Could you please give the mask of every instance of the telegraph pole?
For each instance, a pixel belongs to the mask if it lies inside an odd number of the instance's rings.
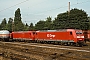
[[[68,17],[70,14],[70,1],[68,4]]]
[[[67,22],[67,27],[70,28],[70,26],[68,25],[70,25],[69,21],[70,23],[70,16],[69,18],[70,14],[70,2],[68,2],[68,10],[67,17],[68,15]]]

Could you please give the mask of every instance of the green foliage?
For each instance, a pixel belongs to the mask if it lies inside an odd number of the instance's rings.
[[[88,16],[86,12],[84,10],[80,10],[76,8],[73,9],[69,12],[71,13],[66,12],[58,14],[56,18],[52,21],[52,18],[50,16],[45,19],[47,20],[41,20],[36,23],[34,27],[33,24],[34,23],[30,23],[29,27],[27,23],[25,24],[24,25],[21,19],[21,17],[20,8],[18,8],[15,12],[14,23],[13,21],[12,17],[11,19],[10,17],[7,25],[6,18],[4,18],[0,25],[0,29],[2,30],[3,29],[8,29],[10,31],[14,30],[15,31],[19,31],[34,30],[47,30],[51,29],[49,30],[54,29],[64,29],[68,28],[81,29],[86,30],[90,29],[89,25],[90,27],[90,17],[86,17]]]
[[[24,31],[28,31],[29,29],[29,27],[27,23],[24,25]]]
[[[45,21],[41,21],[40,19],[39,23],[38,21],[36,25],[35,23],[35,29],[37,30],[41,30],[45,29]]]
[[[30,23],[29,30],[35,30],[33,24],[34,23]]]
[[[14,31],[20,31],[24,30],[24,25],[21,20],[21,16],[20,9],[19,7],[15,12],[14,23]]]
[[[48,30],[52,29],[52,24],[51,26],[52,22],[52,19],[49,15],[49,18],[48,16],[45,22],[45,29],[49,29]]]
[[[56,20],[53,21],[54,25],[54,29],[62,29],[68,26],[67,24],[68,22],[68,14],[67,13],[63,13],[56,16],[58,17],[54,19]]]
[[[18,22],[20,23],[14,25],[14,31],[23,31],[24,29],[24,24],[22,22]]]
[[[88,18],[86,12],[83,10],[76,9],[72,9],[70,13],[69,20],[72,20],[68,22],[70,22],[70,25],[73,25],[74,28],[82,29],[86,30],[84,29],[88,29],[86,24],[88,24],[88,20],[87,22]],[[73,23],[74,24],[72,24],[72,23]]]
[[[88,29],[88,19],[87,15],[85,11],[81,10],[74,8],[76,9],[72,9],[70,12],[70,14],[67,13],[69,12],[67,12],[60,14],[57,15],[57,19],[56,17],[53,23],[54,23],[54,28],[57,29],[69,28],[80,29]]]
[[[6,30],[7,28],[7,23],[6,18],[4,18],[0,26],[1,31],[2,30]]]
[[[7,25],[9,31],[12,31],[13,29],[13,19],[11,18],[10,17]]]
[[[21,17],[20,8],[18,8],[15,12],[14,23],[17,24],[19,22],[21,22]]]
[[[38,24],[35,24],[35,29],[38,30],[49,30],[53,29],[53,24],[52,19],[49,15],[49,18],[48,16],[44,22],[44,20],[40,20],[40,21],[36,23]]]

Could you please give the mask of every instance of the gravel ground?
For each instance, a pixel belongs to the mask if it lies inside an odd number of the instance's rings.
[[[90,60],[90,52],[82,52],[76,51],[66,50],[62,50],[47,48],[34,47],[30,46],[32,47],[29,46],[21,46],[17,45],[15,49],[13,48],[10,47],[12,46],[6,47],[5,46],[6,46],[8,45],[3,44],[6,45],[4,46],[2,46],[2,48],[0,45],[0,60]],[[83,48],[86,49],[90,50],[90,42],[87,42],[88,46],[81,47],[82,50]],[[10,58],[16,54],[20,54],[19,55],[14,57],[12,58]],[[26,59],[25,58],[27,57],[26,56],[30,58]],[[20,57],[19,56],[23,58],[19,59],[19,58]],[[14,47],[13,44],[12,47]],[[18,56],[18,59],[15,58],[17,58]],[[36,52],[37,51],[39,52]]]

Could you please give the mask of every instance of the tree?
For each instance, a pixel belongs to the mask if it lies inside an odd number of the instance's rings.
[[[7,29],[7,22],[5,17],[1,23],[0,27],[1,31],[3,28],[3,30]]]
[[[57,16],[54,21],[54,28],[57,29],[68,28],[81,29],[88,29],[87,25],[88,27],[88,20],[87,22],[88,18],[86,12],[84,10],[80,10],[76,8],[75,8],[71,10],[69,15],[68,16],[68,12],[62,13],[57,15]],[[56,27],[55,28],[55,26],[56,26]]]
[[[29,30],[29,27],[27,23],[25,24],[24,25],[24,29],[22,30],[26,31]]]
[[[14,30],[17,31],[24,30],[24,25],[21,20],[21,16],[20,9],[19,7],[15,12],[14,23]]]
[[[34,28],[33,23],[30,23],[29,30],[34,30]]]
[[[38,21],[36,25],[35,23],[35,29],[38,30],[49,30],[53,29],[53,25],[52,18],[50,16],[46,18],[46,21],[42,20],[40,20],[39,23]]]
[[[35,23],[35,29],[37,30],[41,30],[45,29],[45,21],[41,20],[39,22],[38,21],[36,25]]]
[[[45,29],[52,29],[52,19],[49,15],[49,18],[48,16],[45,22]]]
[[[89,29],[86,30],[90,30],[90,17],[88,17],[88,24],[87,28]]]
[[[67,21],[68,17],[67,12],[64,13],[58,14],[56,19],[55,17],[55,20],[53,22],[54,26],[53,24],[54,28],[55,29],[63,29],[67,27],[67,25],[68,19]]]
[[[9,18],[8,25],[7,26],[9,31],[13,31],[13,26],[14,28],[13,23],[13,19],[11,18]]]
[[[79,29],[84,29],[82,30],[88,29],[87,25],[88,27],[88,17],[87,13],[83,10],[81,8],[81,10],[74,8],[76,9],[72,9],[70,13],[69,19],[70,21],[69,20],[70,26],[74,26],[72,27]]]
[[[17,24],[19,22],[21,22],[21,17],[20,8],[18,8],[15,12],[14,23]]]
[[[27,23],[24,25],[28,27],[28,24]]]

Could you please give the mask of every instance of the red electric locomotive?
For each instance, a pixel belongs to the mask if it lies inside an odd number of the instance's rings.
[[[60,43],[58,42],[62,43],[63,41],[64,44],[77,45],[82,45],[82,44],[84,41],[84,36],[82,32],[82,30],[70,29],[63,29],[59,30],[52,30],[40,31],[36,31],[35,40],[39,41],[37,40],[42,41],[53,42],[51,41],[56,42],[57,42]]]
[[[11,38],[14,40],[25,40],[23,41],[27,40],[25,41],[30,40],[34,40],[35,37],[34,36],[35,33],[32,31],[18,31],[16,32],[12,32],[11,34]]]

